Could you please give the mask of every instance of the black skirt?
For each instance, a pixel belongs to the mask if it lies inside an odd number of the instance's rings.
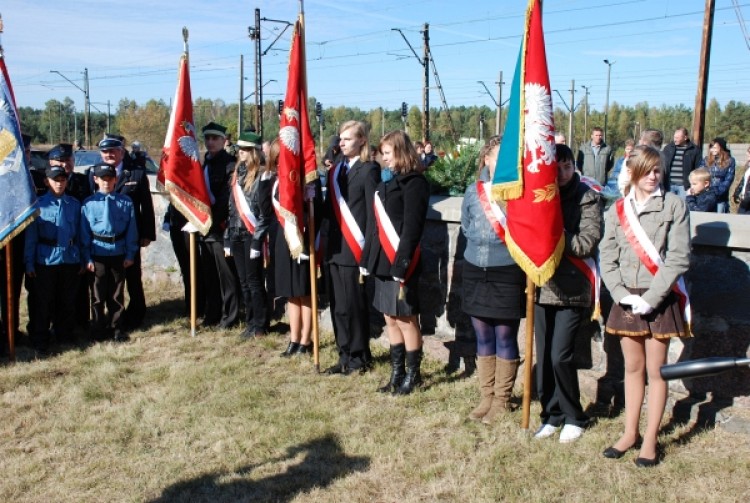
[[[311,286],[309,264],[309,260],[301,261],[297,264],[297,260],[291,258],[289,248],[281,228],[276,232],[273,263],[275,284],[275,296],[288,298],[297,297],[305,297],[311,295]]]
[[[418,292],[419,274],[413,274],[405,283],[402,288],[400,283],[393,280],[393,278],[377,276],[373,278],[374,286],[373,307],[383,314],[391,316],[411,316],[419,314],[419,299]]]
[[[498,319],[520,319],[525,317],[525,311],[526,297],[525,293],[526,283],[526,277],[520,267],[516,265],[480,268],[464,260],[462,283],[462,309],[468,316]]]

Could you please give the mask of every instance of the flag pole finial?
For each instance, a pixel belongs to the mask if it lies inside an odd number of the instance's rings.
[[[188,41],[189,33],[187,27],[183,27],[182,30],[183,39],[184,43],[184,52],[188,54]]]
[[[3,25],[2,14],[0,14],[0,35],[3,33]],[[0,36],[0,56],[1,58],[3,55],[2,41]]]

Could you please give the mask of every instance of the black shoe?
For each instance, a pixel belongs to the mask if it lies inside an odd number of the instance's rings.
[[[653,467],[660,463],[658,452],[656,458],[649,458],[637,457],[634,461],[635,465],[640,468],[644,468]]]
[[[299,347],[300,347],[300,344],[296,342],[289,342],[289,343],[286,349],[282,352],[280,356],[285,357],[289,357],[297,352]]]
[[[641,442],[641,438],[638,438],[635,443],[623,451],[621,451],[613,447],[609,447],[602,452],[603,456],[610,459],[619,459],[623,457],[626,452],[634,448],[640,447]]]
[[[306,344],[308,345],[299,344],[298,347],[294,353],[295,354],[301,355],[308,354],[312,354],[313,352],[313,343]]]
[[[119,343],[128,342],[130,338],[128,334],[120,329],[116,329],[114,335],[114,341]]]
[[[385,393],[395,393],[402,383],[405,376],[405,344],[390,345],[391,369],[391,374],[389,382],[385,385],[377,389],[378,392]]]
[[[325,374],[330,375],[342,374],[343,375],[349,375],[351,372],[345,365],[338,363],[323,371]]]

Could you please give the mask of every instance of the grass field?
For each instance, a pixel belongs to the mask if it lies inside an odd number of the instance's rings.
[[[287,343],[283,333],[245,342],[235,331],[201,331],[191,339],[187,320],[177,318],[180,290],[176,285],[149,285],[149,299],[157,298],[149,314],[150,327],[133,335],[130,344],[105,343],[73,349],[42,360],[31,359],[28,350],[19,349],[19,363],[0,368],[0,502],[230,502],[241,501],[350,502],[639,501],[750,501],[750,437],[720,428],[700,428],[693,424],[666,425],[661,440],[666,450],[665,462],[653,469],[638,469],[633,465],[634,452],[617,461],[604,459],[600,452],[619,436],[622,418],[599,417],[578,443],[562,445],[555,440],[536,441],[519,428],[520,412],[511,413],[491,428],[465,419],[477,399],[476,378],[445,373],[443,362],[426,359],[426,387],[407,397],[392,397],[374,391],[388,376],[387,354],[382,345],[372,344],[377,362],[373,372],[345,377],[316,375],[308,358],[285,359],[278,356]],[[335,357],[330,334],[322,334],[321,367],[333,364]],[[538,403],[532,406],[532,428],[537,426]]]

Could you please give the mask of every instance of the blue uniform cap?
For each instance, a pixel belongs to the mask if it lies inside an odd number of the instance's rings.
[[[72,145],[68,144],[58,144],[49,151],[48,156],[48,160],[56,160],[60,161],[68,159],[73,155],[72,149]]]
[[[67,176],[67,174],[64,167],[60,166],[50,166],[46,168],[46,176],[49,178],[55,178],[59,176]]]
[[[108,176],[116,176],[116,171],[115,167],[113,167],[105,163],[98,163],[93,166],[93,171],[95,176],[99,177]]]
[[[106,150],[118,148],[122,148],[123,144],[121,140],[116,138],[108,137],[101,140],[98,145],[99,150]]]

